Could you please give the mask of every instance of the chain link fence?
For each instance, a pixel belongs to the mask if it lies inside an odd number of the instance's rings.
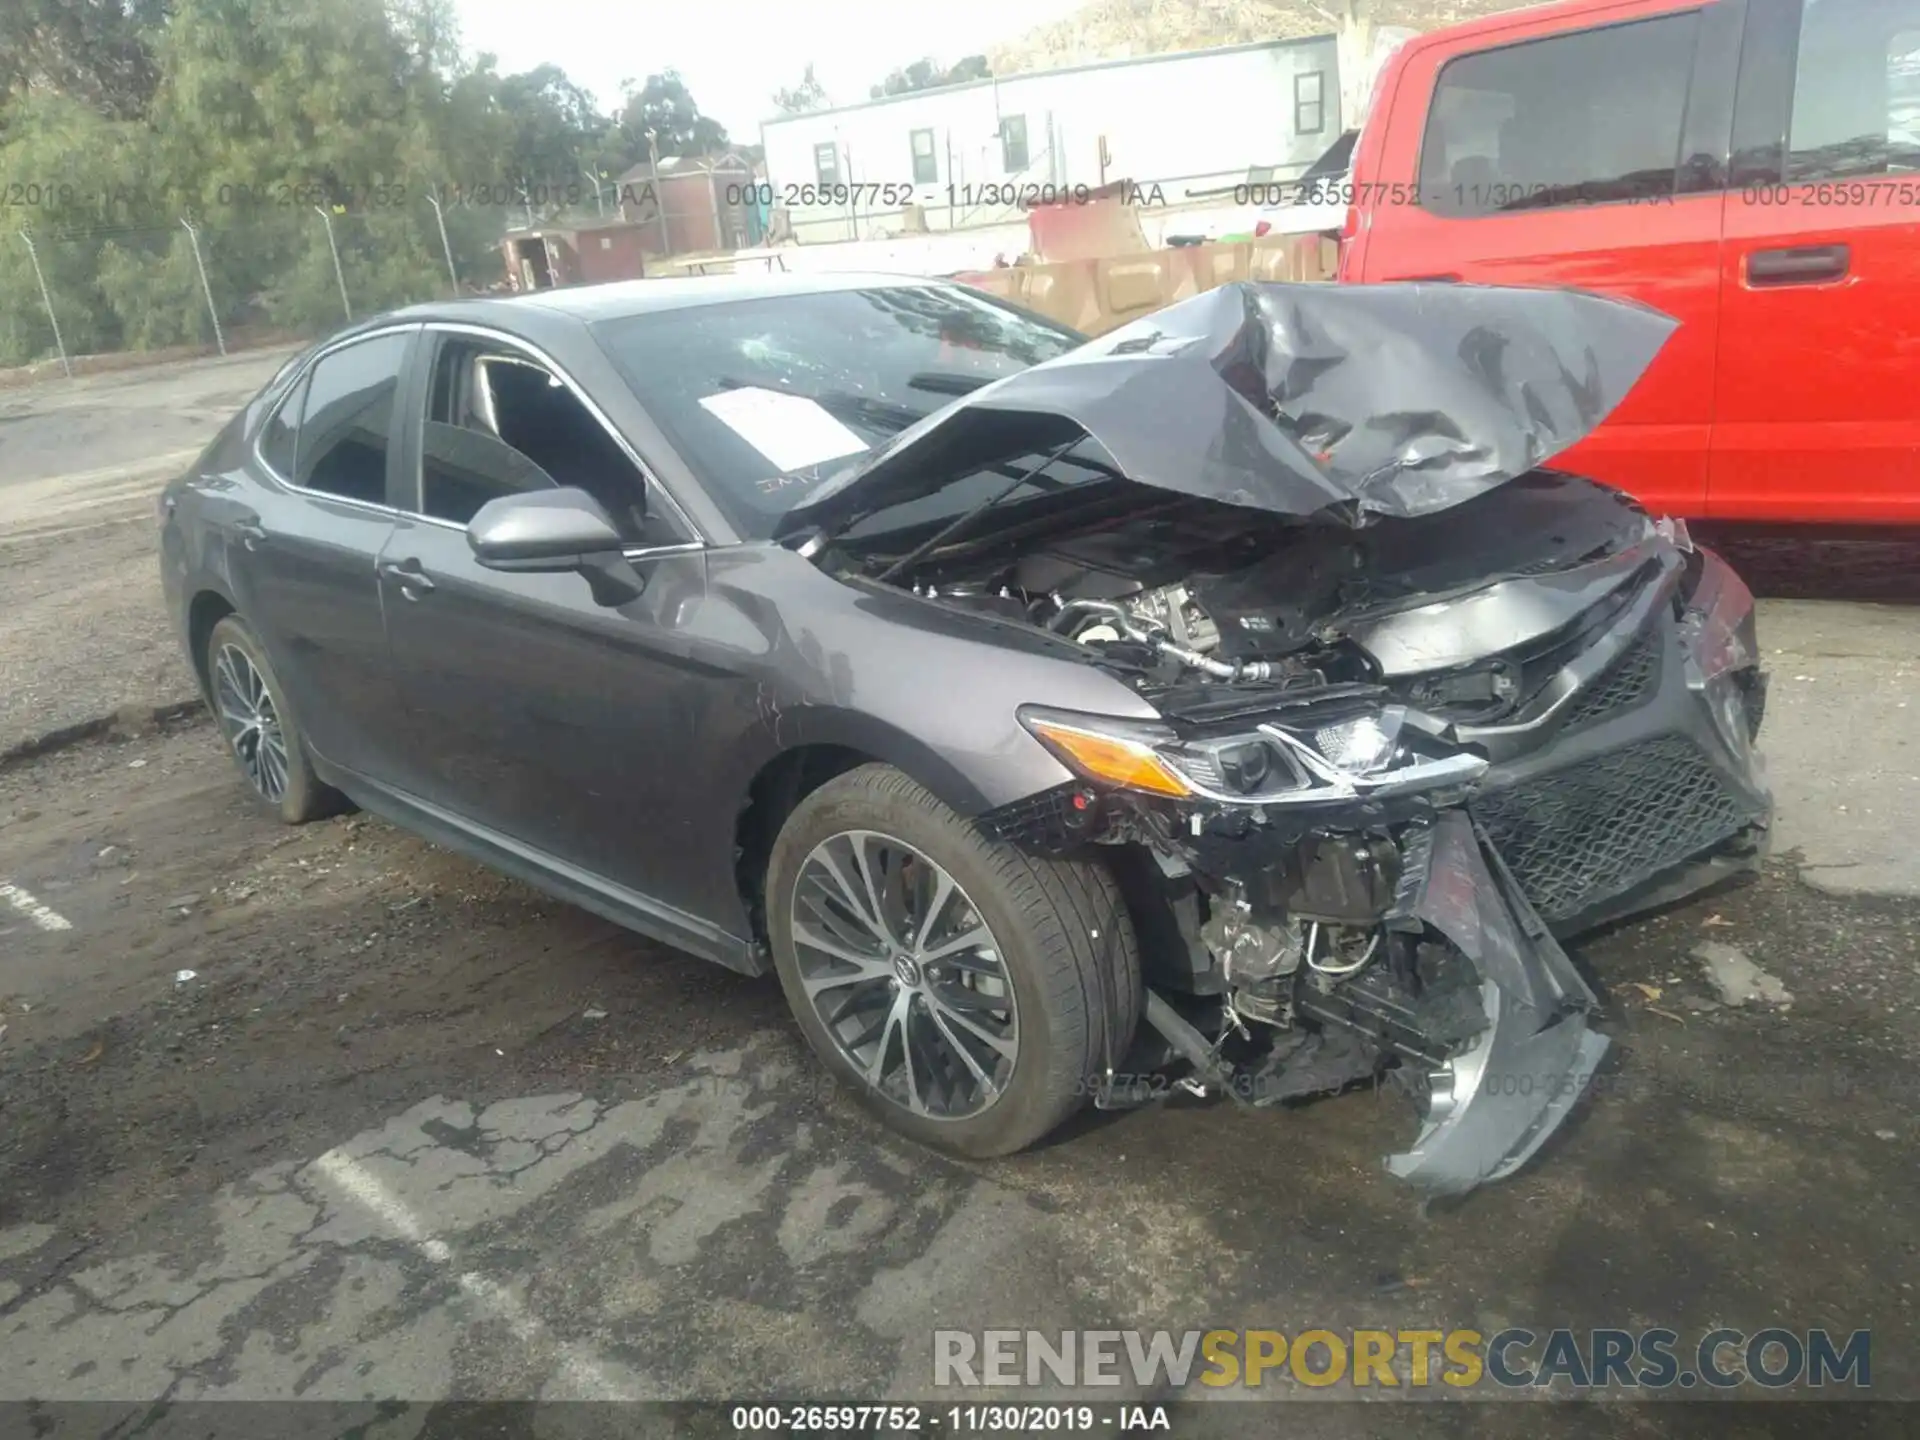
[[[712,184],[660,188],[610,185],[597,198],[583,187],[494,187],[479,201],[393,187],[366,191],[351,205],[306,203],[317,195],[277,192],[264,204],[253,193],[208,214],[150,209],[129,223],[47,224],[42,211],[0,209],[0,388],[58,376],[320,338],[352,321],[402,305],[511,288],[501,242],[513,236],[566,235],[579,246],[564,265],[558,249],[515,249],[521,284],[582,283],[640,273],[642,247],[649,273],[673,274],[749,240],[746,203],[769,186]],[[794,211],[778,217],[799,249],[790,268],[840,268],[847,243],[989,240],[1016,253],[1027,230],[1025,209],[1000,197],[913,210],[867,204],[864,191],[852,190],[847,204]],[[1279,190],[1240,173],[1133,182],[1133,191],[1149,244],[1163,244],[1192,213]],[[592,227],[625,219],[638,234],[622,238]],[[664,244],[679,253],[677,263],[658,265],[652,257]],[[1292,166],[1256,174],[1274,181],[1299,171]]]
[[[408,203],[358,210],[324,206],[236,207],[211,215],[143,215],[137,222],[78,226],[36,224],[23,212],[0,213],[0,376],[30,379],[182,354],[213,354],[321,336],[353,320],[404,304],[501,289],[506,280],[498,242],[509,226],[524,219],[520,209],[445,204],[428,195]]]

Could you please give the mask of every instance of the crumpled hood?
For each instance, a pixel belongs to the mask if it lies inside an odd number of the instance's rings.
[[[1084,429],[1129,478],[1150,486],[1286,515],[1330,517],[1358,526],[1372,515],[1417,516],[1456,505],[1535,468],[1589,434],[1624,398],[1676,327],[1674,319],[1643,305],[1576,292],[1451,284],[1259,284],[1234,282],[1165,308],[1058,357],[983,388],[928,416],[826,483],[785,517],[780,532],[844,525],[885,506],[925,495],[969,468],[1062,444]]]

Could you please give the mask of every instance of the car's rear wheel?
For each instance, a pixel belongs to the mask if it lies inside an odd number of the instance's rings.
[[[236,615],[229,615],[214,625],[207,642],[205,661],[215,718],[229,751],[256,801],[288,824],[299,824],[347,809],[345,798],[317,778],[306,752],[301,731],[256,634]]]
[[[987,838],[906,775],[890,767],[869,764],[839,776],[803,799],[774,843],[767,880],[770,939],[783,990],[813,1050],[885,1123],[925,1144],[975,1158],[1012,1153],[1037,1141],[1079,1108],[1130,1046],[1139,1010],[1141,982],[1135,935],[1111,873],[1097,863],[1035,857]]]

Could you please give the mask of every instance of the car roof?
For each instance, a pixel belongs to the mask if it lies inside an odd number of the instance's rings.
[[[589,325],[643,314],[760,299],[912,285],[946,285],[952,282],[922,275],[863,272],[800,274],[780,273],[640,279],[550,289],[514,295],[420,304],[392,313],[383,320],[430,320],[489,321],[507,326],[533,312],[567,316]]]
[[[1471,18],[1416,34],[1401,49],[1406,54],[1438,48],[1452,48],[1456,42],[1477,40],[1524,24],[1529,27],[1550,26],[1559,21],[1584,21],[1616,11],[1627,12],[1617,15],[1618,23],[1654,18],[1661,13],[1688,8],[1688,0],[1654,0],[1650,3],[1635,3],[1631,0],[1555,0],[1551,3],[1524,5]]]

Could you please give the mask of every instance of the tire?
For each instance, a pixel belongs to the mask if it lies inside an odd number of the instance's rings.
[[[780,982],[807,1042],[831,1072],[889,1127],[932,1148],[975,1159],[1011,1154],[1034,1144],[1082,1107],[1108,1069],[1121,1063],[1131,1044],[1142,999],[1140,960],[1131,920],[1112,873],[1095,862],[1037,857],[989,839],[904,773],[871,763],[838,776],[807,796],[790,816],[772,848],[767,877],[769,935]],[[889,853],[918,852],[878,888],[904,897],[891,932],[923,925],[903,979],[884,978],[903,947],[855,945],[861,959],[842,958],[809,942],[840,944],[858,928],[845,922],[847,886],[827,884],[829,858],[855,886],[860,847],[880,872]],[[904,1026],[880,1035],[881,1065],[911,1043],[919,1048],[902,1073],[882,1074],[878,1087],[847,1040],[850,1032],[898,1015],[895,1004],[906,1006]],[[992,943],[942,959],[933,954],[978,933],[977,920]],[[1009,1060],[967,1024],[967,1014],[1016,1048]],[[846,1020],[823,1013],[849,1004],[861,988],[873,998]],[[924,896],[937,893],[941,870],[955,887],[942,909]],[[910,897],[917,892],[937,915],[915,920]],[[971,1052],[979,1069],[964,1066],[955,1046]],[[807,994],[809,977],[820,987],[820,1006]],[[953,1097],[971,1085],[972,1108]],[[1013,1013],[1006,1017],[1003,998],[1010,986]],[[838,980],[864,966],[860,979]]]
[[[238,615],[228,615],[213,627],[203,656],[216,723],[254,802],[286,824],[298,825],[352,808],[344,796],[319,780],[313,770],[299,724],[257,636]],[[267,747],[276,763],[261,764],[260,726],[249,731],[241,719],[258,695],[258,714],[269,717],[269,729],[281,742],[277,752]]]

